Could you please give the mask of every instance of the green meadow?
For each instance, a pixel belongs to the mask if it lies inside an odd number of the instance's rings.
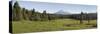
[[[96,20],[90,20],[89,24],[88,21],[84,21],[83,24],[82,23],[81,25],[79,20],[69,19],[56,19],[58,20],[45,21],[27,21],[29,20],[25,21],[27,20],[19,21],[12,21],[13,34],[14,33],[24,33],[35,32],[39,32],[52,31],[57,31],[70,30],[76,30],[83,29],[87,29],[90,28],[88,29],[92,28],[96,28],[97,27],[96,23],[97,25],[96,21],[97,22]]]

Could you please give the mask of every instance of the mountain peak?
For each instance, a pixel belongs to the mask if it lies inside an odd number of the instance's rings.
[[[61,10],[59,10],[59,11],[54,14],[58,14],[65,15],[71,14],[69,12]]]

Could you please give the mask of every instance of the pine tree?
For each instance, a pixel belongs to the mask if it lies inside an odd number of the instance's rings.
[[[83,22],[83,12],[81,12],[80,19],[80,24],[84,23]]]
[[[25,8],[22,9],[23,18],[24,20],[28,20],[28,17],[26,12],[27,12]]]
[[[35,15],[35,9],[33,7],[32,14],[33,15]]]
[[[48,20],[48,15],[46,14],[46,10],[44,10],[41,16],[42,21]]]
[[[35,18],[36,12],[35,14],[35,9],[33,8],[31,12],[30,20],[33,21]]]
[[[17,1],[14,3],[13,10],[13,15],[15,20],[21,20],[22,18],[22,14],[21,9]]]

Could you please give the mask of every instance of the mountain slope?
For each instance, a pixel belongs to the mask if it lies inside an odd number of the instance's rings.
[[[55,13],[56,14],[65,15],[69,15],[70,13],[66,11],[61,10]]]

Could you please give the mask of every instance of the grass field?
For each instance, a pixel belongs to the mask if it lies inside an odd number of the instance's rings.
[[[58,19],[58,20],[44,21],[12,21],[13,33],[25,33],[29,32],[27,33],[32,32],[38,32],[51,31],[58,31],[67,30],[71,30],[84,29],[95,28],[96,26],[96,20],[90,20],[89,24],[87,21],[84,21],[83,25],[82,23],[81,25],[79,20],[67,19]]]

